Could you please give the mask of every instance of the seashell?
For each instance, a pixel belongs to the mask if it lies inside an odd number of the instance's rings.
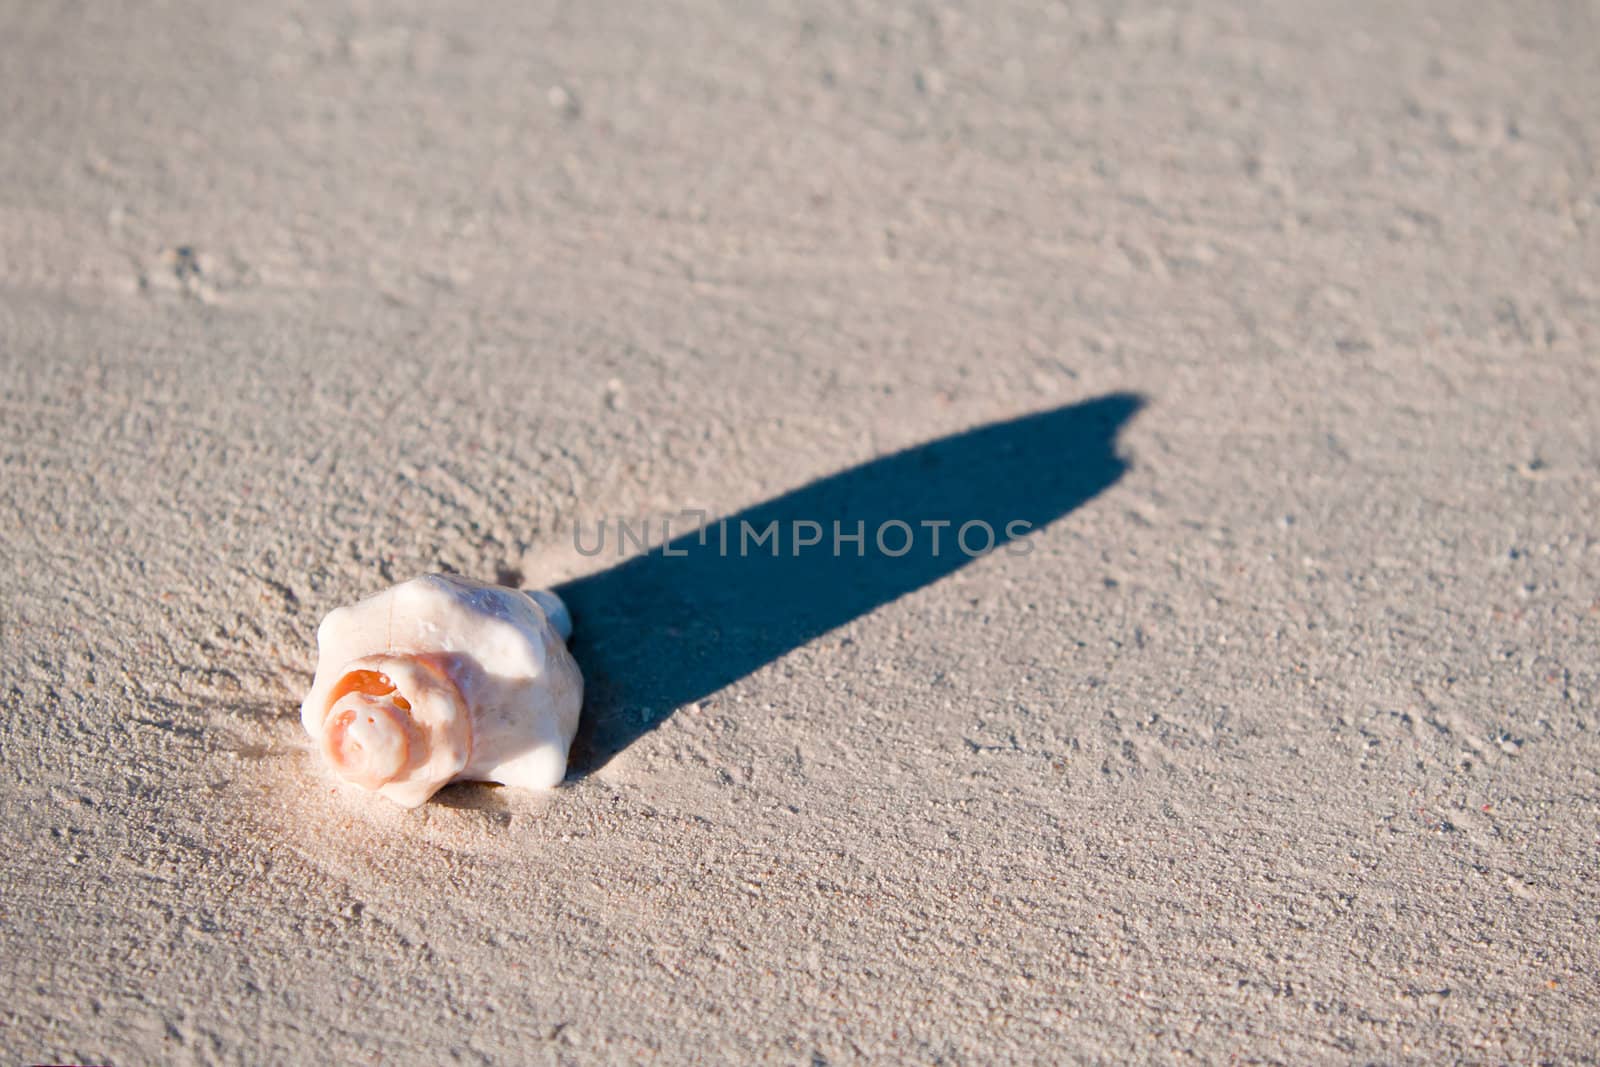
[[[318,628],[319,660],[312,686],[302,704],[302,723],[327,762],[340,777],[409,808],[419,806],[443,786],[453,781],[485,781],[532,789],[552,788],[564,778],[569,750],[578,725],[583,685],[580,670],[565,645],[572,623],[563,602],[553,592],[513,590],[452,575],[431,574],[408,581],[359,602],[330,611]]]

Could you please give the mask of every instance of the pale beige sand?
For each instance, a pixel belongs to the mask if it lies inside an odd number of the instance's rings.
[[[0,1040],[7,1062],[674,1062],[1581,1061],[1600,1056],[1600,63],[1600,9],[1583,2],[852,5],[126,4],[6,2],[0,15],[0,763]],[[547,796],[457,787],[414,814],[334,789],[304,747],[296,716],[323,611],[430,568],[549,581],[600,567],[572,550],[570,520],[699,506],[725,514],[883,454],[971,427],[1122,390],[1149,401],[1118,438],[1127,474],[1037,537],[1031,555],[995,554],[850,622],[668,718],[593,774]]]

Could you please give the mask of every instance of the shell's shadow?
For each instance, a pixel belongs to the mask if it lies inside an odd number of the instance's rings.
[[[998,546],[1061,518],[1116,482],[1127,467],[1116,453],[1116,434],[1144,403],[1140,396],[1120,393],[980,427],[870,461],[766,501],[605,570],[557,588],[577,620],[572,649],[586,676],[586,701],[569,775],[579,777],[594,770],[684,705],[702,699],[840,625],[954,572],[973,558],[956,543],[965,524],[986,523]],[[740,539],[745,526],[758,534],[778,524],[778,551]],[[806,539],[820,527],[821,543],[795,549],[795,524]],[[977,550],[986,542],[983,526],[968,530],[967,546]],[[859,525],[864,534],[860,544],[846,539]],[[836,553],[833,536],[836,521],[843,536]]]
[[[488,782],[456,782],[445,786],[431,798],[434,803],[452,809],[466,811],[477,811],[497,815],[508,813],[510,809],[502,794],[503,787]]]

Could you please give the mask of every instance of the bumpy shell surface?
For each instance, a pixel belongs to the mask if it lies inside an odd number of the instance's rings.
[[[521,592],[451,575],[426,575],[327,614],[318,631],[319,660],[313,684],[302,705],[302,724],[336,774],[407,807],[415,807],[451,781],[487,781],[528,788],[550,788],[562,781],[582,702],[582,676],[564,641],[571,624],[554,594]]]

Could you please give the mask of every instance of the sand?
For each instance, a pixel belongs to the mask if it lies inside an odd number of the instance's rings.
[[[1581,3],[882,4],[426,5],[0,3],[0,959],[0,1044],[7,1060],[113,1063],[1120,1062],[1594,1062],[1600,1055],[1600,87],[1600,8]],[[321,614],[414,574],[442,570],[577,591],[577,650],[595,694],[586,752],[554,793],[454,786],[414,813],[333,783],[297,723]],[[1018,541],[972,560],[847,568],[585,555],[572,525],[673,514],[888,519],[897,508],[1046,516]]]

